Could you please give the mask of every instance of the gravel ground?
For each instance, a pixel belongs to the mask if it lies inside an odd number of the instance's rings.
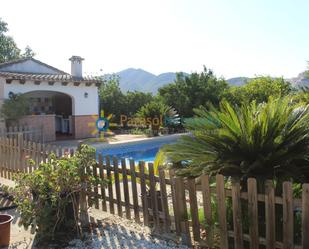
[[[176,248],[183,249],[188,249],[186,246],[178,245],[172,241],[168,241],[157,238],[159,237],[152,236],[150,228],[138,224],[133,221],[122,218],[110,214],[96,209],[91,209],[90,212],[91,222],[95,224],[93,227],[92,233],[87,235],[87,239],[82,241],[78,239],[73,240],[64,246],[63,243],[57,245],[53,244],[54,245],[40,246],[36,245],[36,240],[35,235],[30,233],[30,231],[18,226],[19,214],[15,208],[1,213],[7,213],[13,215],[14,219],[11,225],[11,241],[9,249],[57,249],[61,248],[74,249],[100,249],[129,249],[133,248],[144,249],[172,249]]]
[[[183,249],[189,249],[186,246],[178,245],[172,241],[168,241],[159,239],[152,236],[149,228],[141,225],[136,224],[135,222],[120,218],[120,217],[107,214],[93,209],[94,215],[97,219],[98,226],[92,234],[88,235],[88,239],[83,241],[79,240],[73,240],[67,248],[68,249],[90,248],[97,249],[109,248],[114,249],[129,249],[133,248],[146,249],[172,249],[176,248]]]

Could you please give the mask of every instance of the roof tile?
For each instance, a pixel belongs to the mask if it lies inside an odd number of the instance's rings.
[[[60,81],[64,80],[68,81],[84,83],[103,83],[103,80],[99,77],[92,77],[88,76],[79,78],[73,78],[71,75],[67,74],[36,74],[18,73],[4,72],[0,72],[0,75],[9,79],[16,79],[35,80],[47,80],[45,81],[51,80]]]

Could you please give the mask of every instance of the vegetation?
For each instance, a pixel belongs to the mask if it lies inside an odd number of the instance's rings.
[[[225,80],[216,78],[212,71],[204,67],[203,72],[199,73],[192,73],[191,75],[187,76],[181,73],[177,74],[177,77],[174,83],[164,86],[159,89],[159,94],[162,98],[166,105],[171,106],[177,110],[179,114],[183,117],[192,117],[194,113],[193,114],[193,109],[201,106],[205,106],[210,103],[216,106],[218,105],[223,96],[224,91],[228,89],[228,85]]]
[[[308,104],[309,102],[309,87],[305,86],[303,86],[303,88],[302,86],[296,94],[295,93],[294,101],[299,102],[306,104]]]
[[[249,103],[255,101],[258,103],[267,102],[268,98],[271,96],[276,98],[286,96],[291,93],[292,89],[291,84],[287,82],[282,78],[272,78],[268,76],[267,77],[261,76],[263,77],[258,77],[250,81],[246,84],[238,87],[236,86],[225,90],[224,98],[225,98],[234,104],[240,105],[243,103]]]
[[[16,123],[21,117],[29,114],[30,110],[30,105],[29,101],[24,95],[18,94],[11,94],[8,99],[5,100],[2,105],[0,111],[0,116],[6,119],[11,125]]]
[[[12,37],[7,35],[8,29],[6,21],[5,23],[0,17],[0,63],[1,63],[12,60],[17,59],[28,57],[33,57],[35,54],[29,46],[27,46],[24,53],[21,52],[21,49],[18,48],[17,45]]]
[[[16,176],[15,201],[21,216],[20,224],[27,228],[31,227],[32,231],[37,233],[39,239],[52,239],[57,233],[61,231],[66,233],[70,230],[77,231],[80,236],[81,234],[79,227],[78,210],[79,194],[85,181],[90,189],[96,183],[105,184],[95,177],[84,174],[85,169],[96,163],[95,156],[95,149],[83,144],[80,150],[72,157],[64,156],[58,160],[54,155],[50,155],[48,162],[40,164],[38,168],[31,173],[20,173]]]
[[[145,93],[136,91],[132,92],[128,91],[125,97],[126,102],[125,100],[126,105],[125,112],[126,115],[131,116],[135,115],[140,109],[143,106],[149,103],[154,100],[154,98],[151,93]]]
[[[239,107],[233,106],[226,101],[222,101],[219,109],[210,106],[209,111],[202,109],[195,109],[196,117],[187,121],[185,127],[190,131],[192,135],[183,136],[176,144],[164,146],[163,150],[172,161],[180,161],[184,162],[179,170],[179,173],[192,176],[197,176],[204,172],[213,174],[217,173],[221,173],[225,175],[239,176],[244,179],[251,176],[262,179],[273,178],[283,179],[292,177],[302,182],[309,180],[308,168],[309,142],[309,106],[305,105],[296,105],[291,103],[290,98],[286,97],[277,99],[272,98],[266,103],[258,104],[254,101],[250,104]]]
[[[104,83],[106,84],[102,84],[99,90],[100,104],[100,108],[107,114],[113,114],[117,119],[118,120],[124,109],[125,103],[125,96],[121,91],[119,87],[119,80],[117,76],[113,75]]]
[[[115,75],[110,77],[100,89],[100,99],[101,107],[106,113],[115,115],[112,122],[117,123],[122,123],[126,126],[126,121],[122,122],[120,116],[121,114],[131,118],[134,117],[154,118],[164,114],[165,110],[168,106],[173,107],[175,113],[171,116],[179,114],[178,121],[175,127],[179,127],[180,122],[180,118],[190,118],[194,116],[194,109],[197,108],[207,109],[209,105],[219,107],[220,101],[225,100],[234,105],[247,105],[253,101],[259,104],[267,101],[270,97],[278,98],[289,95],[290,97],[294,93],[290,83],[281,78],[273,78],[264,76],[255,78],[244,85],[239,87],[230,87],[225,80],[217,78],[212,71],[205,67],[201,73],[193,73],[190,75],[186,75],[179,73],[174,83],[169,84],[159,89],[158,95],[154,97],[150,93],[136,92],[132,92],[122,93],[119,84],[119,78]],[[158,135],[159,125],[152,126],[155,135]],[[299,102],[305,98],[305,93],[301,96],[293,98]],[[165,122],[163,126],[172,127],[172,125]]]
[[[121,92],[119,85],[119,78],[113,74],[101,87],[99,90],[100,102],[100,107],[108,114],[113,114],[115,123],[120,121],[120,115],[133,116],[137,113],[140,108],[148,103],[153,100],[153,96],[149,93],[137,92],[138,91],[132,92],[128,92],[125,94]]]
[[[153,135],[157,136],[159,133],[159,129],[162,124],[163,118],[164,115],[168,114],[171,108],[159,101],[152,101],[145,105],[138,111],[137,116],[145,119],[150,121],[151,125],[150,125],[153,132]]]

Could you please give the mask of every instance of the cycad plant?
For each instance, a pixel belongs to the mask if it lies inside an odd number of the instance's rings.
[[[309,164],[308,160],[309,152],[309,106],[299,104],[295,106],[289,98],[271,99],[267,102],[258,105],[254,102],[240,107],[233,106],[226,101],[221,102],[219,108],[199,109],[195,110],[196,116],[186,121],[185,128],[190,131],[190,135],[185,135],[174,144],[165,146],[162,150],[169,159],[174,162],[182,162],[179,167],[178,173],[190,176],[198,176],[204,172],[212,174],[219,173],[231,176],[238,176],[243,178],[254,177],[262,179],[277,178],[283,179],[292,178],[304,181],[309,180]]]
[[[162,102],[159,100],[154,100],[141,107],[137,114],[137,117],[146,118],[144,119],[148,122],[149,120],[151,124],[151,128],[155,137],[159,135],[159,131],[160,125],[165,125],[165,120],[166,120],[173,124],[174,123],[178,123],[179,121],[179,117],[176,110],[166,105]],[[155,118],[160,122],[155,122]]]

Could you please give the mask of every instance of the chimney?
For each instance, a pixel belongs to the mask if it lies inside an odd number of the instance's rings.
[[[69,59],[71,62],[71,75],[74,77],[78,78],[82,78],[82,62],[84,59],[82,57],[78,56],[73,56]]]

